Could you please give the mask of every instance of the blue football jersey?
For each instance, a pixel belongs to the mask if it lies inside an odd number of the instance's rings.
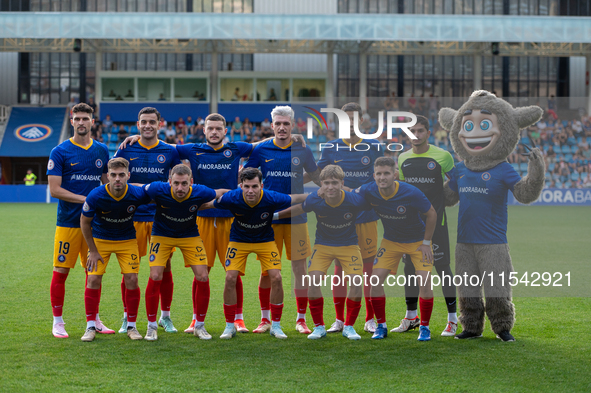
[[[92,229],[93,237],[100,239],[119,241],[132,239],[136,239],[136,232],[133,224],[134,218],[134,214],[141,205],[149,204],[151,200],[143,188],[127,184],[125,192],[120,198],[114,198],[106,184],[92,190],[87,197],[82,209],[82,214],[87,217],[93,217],[92,224]]]
[[[233,190],[238,187],[238,177],[240,162],[241,158],[248,157],[251,153],[253,149],[253,145],[243,142],[227,143],[220,148],[215,149],[205,143],[177,145],[177,150],[182,160],[188,160],[190,164],[193,174],[194,183],[204,185],[213,189],[228,189]],[[198,216],[205,217],[233,217],[229,211],[214,209],[208,209],[198,212]]]
[[[261,243],[274,241],[274,233],[272,227],[272,220],[274,212],[283,210],[287,208],[291,205],[291,196],[269,190],[261,190],[261,196],[257,204],[253,206],[249,205],[244,199],[241,189],[236,189],[225,194],[213,203],[216,208],[229,210],[235,217],[231,226],[230,241],[246,243]]]
[[[216,193],[213,189],[200,185],[192,185],[188,194],[182,200],[178,200],[173,196],[171,184],[165,182],[154,182],[143,187],[147,193],[157,205],[152,232],[152,236],[161,236],[175,238],[183,238],[199,236],[196,220],[196,215],[197,211],[201,205],[215,199]]]
[[[145,146],[139,141],[124,149],[120,149],[115,153],[114,157],[122,157],[129,161],[130,178],[129,183],[148,184],[157,181],[167,181],[169,177],[169,173],[172,168],[181,163],[179,156],[175,148],[161,141],[151,146]],[[137,210],[133,221],[144,222],[152,222],[157,206],[153,204],[141,205]]]
[[[262,143],[256,146],[244,167],[249,167],[260,168],[263,176],[263,182],[265,190],[270,190],[286,194],[304,194],[304,185],[303,180],[304,170],[309,173],[313,172],[317,170],[317,166],[314,160],[312,152],[309,146],[302,147],[300,143],[295,144],[292,142],[284,148],[277,146],[273,139]],[[300,216],[274,221],[273,224],[296,224],[308,222],[305,214]]]
[[[452,174],[449,184],[450,189],[459,193],[460,204],[459,208],[457,242],[462,243],[495,244],[507,244],[506,234],[507,230],[507,210],[508,190],[513,191],[515,184],[521,180],[520,176],[510,164],[506,162],[501,163],[493,168],[480,172],[470,171],[462,161],[456,167]]]
[[[322,149],[320,160],[318,162],[318,167],[323,168],[329,165],[337,165],[341,167],[345,175],[344,181],[344,185],[352,189],[356,189],[362,185],[373,182],[374,164],[376,159],[383,156],[383,149],[385,148],[378,140],[372,139],[363,139],[353,146],[341,139],[331,141],[327,143],[333,145]],[[375,221],[378,219],[374,211],[361,212],[357,219],[357,224]]]
[[[431,207],[431,204],[425,195],[416,187],[406,183],[395,181],[395,192],[390,196],[383,196],[375,182],[366,184],[355,190],[360,195],[365,199],[376,212],[383,224],[384,230],[384,238],[393,242],[404,243],[413,243],[424,239],[425,225],[421,217],[421,213],[424,214],[428,212]]]
[[[309,195],[302,205],[303,210],[307,212],[315,212],[317,220],[316,239],[314,243],[329,246],[341,246],[358,245],[358,239],[355,224],[360,211],[372,208],[367,206],[364,199],[359,194],[342,191],[342,196],[340,202],[334,206],[329,204],[315,192]]]
[[[77,195],[88,196],[90,192],[101,184],[102,173],[107,173],[107,164],[109,160],[108,146],[91,139],[91,144],[86,148],[76,144],[71,137],[54,148],[50,154],[47,171],[47,175],[62,176],[61,187]],[[82,209],[82,204],[73,203],[59,200],[57,214],[57,226],[75,228],[80,228],[80,216]]]

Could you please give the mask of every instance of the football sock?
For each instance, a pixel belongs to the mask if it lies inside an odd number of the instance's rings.
[[[371,300],[373,308],[377,321],[378,324],[382,323],[382,324],[386,323],[386,315],[385,310],[386,298],[384,297],[371,297]]]
[[[283,303],[279,304],[270,304],[272,322],[276,322],[279,323],[281,319],[282,315],[283,307],[284,307]]]
[[[149,278],[148,283],[145,294],[145,300],[147,316],[149,322],[156,322],[157,313],[158,309],[159,297],[161,281],[156,281]],[[129,303],[128,308],[129,312],[131,312],[129,309]]]
[[[192,320],[196,320],[196,314],[193,314],[192,319]]]
[[[236,283],[236,287],[237,301],[236,313],[241,315],[243,312],[243,285],[242,280],[240,275],[238,275]],[[239,317],[241,318],[236,317],[236,319],[243,319],[243,317]]]
[[[99,297],[99,289],[93,289],[85,288],[85,295],[84,297],[85,301],[85,305],[86,317],[87,321],[96,321],[96,311],[98,307]]]
[[[270,314],[270,310],[261,310],[261,319],[264,320],[262,319],[269,321],[271,320]]]
[[[52,308],[53,316],[56,317],[62,317],[63,308],[65,293],[65,282],[67,278],[68,274],[65,274],[54,271],[50,287],[50,296]]]
[[[418,316],[418,312],[417,309],[413,309],[415,310],[407,310],[406,313],[405,318],[408,319],[414,319]]]
[[[226,319],[226,323],[229,324],[233,324],[235,320],[235,314],[236,304],[230,305],[224,304],[223,306],[224,310],[224,314]]]
[[[126,290],[125,281],[123,276],[122,274],[121,289],[121,296],[123,304],[124,317],[125,316],[126,316],[127,309],[126,304]]]
[[[161,309],[161,318],[168,317],[170,317],[170,311],[162,311]]]
[[[344,324],[347,326],[352,326],[354,325],[359,313],[361,306],[361,301],[354,301],[348,298],[347,297],[346,304],[347,306],[346,319]]]
[[[306,315],[305,313],[303,314],[297,313],[297,317],[296,321],[304,321],[304,323],[306,319]]]
[[[128,309],[128,321],[132,322],[136,322],[137,315],[139,307],[141,296],[141,292],[139,287],[133,290],[127,289],[126,292],[126,302]],[[157,302],[156,305],[157,308]]]
[[[192,298],[194,319],[196,319],[197,310],[195,302],[197,289],[197,281],[195,277],[194,278],[192,284]]]
[[[341,282],[340,285],[333,287],[333,299],[335,308],[336,318],[337,320],[344,321],[345,319],[345,308],[347,292],[347,287],[345,282]],[[334,274],[342,278],[342,268],[336,265]]]
[[[62,316],[58,316],[60,317],[53,317],[53,323],[54,325],[58,323],[64,323]]]
[[[427,299],[425,299],[421,297],[419,297],[419,306],[421,314],[421,318],[420,325],[425,326],[429,326],[429,323],[432,312],[433,306],[433,298]]]
[[[297,310],[298,316],[297,320],[304,319],[305,321],[305,316],[307,307],[308,299],[307,295],[308,291],[307,289],[294,289],[294,291],[296,299]],[[303,315],[303,317],[300,316]]]
[[[127,318],[127,312],[124,312],[124,316],[123,314],[124,318]]]
[[[325,324],[323,318],[323,313],[324,299],[325,298],[321,297],[320,298],[312,300],[312,299],[309,300],[309,304],[311,315],[312,313],[312,318],[315,326],[320,326]]]
[[[448,321],[451,322],[456,323],[456,325],[458,321],[457,317],[457,313],[453,312],[455,313],[448,313]]]
[[[174,282],[173,281],[172,272],[163,272],[162,283],[161,281],[160,292],[161,311],[170,311],[170,309],[173,297]]]
[[[235,320],[243,320],[244,318],[243,319],[243,314],[241,313],[237,313],[235,316]]]
[[[209,280],[203,282],[198,280],[198,283],[195,302],[197,307],[197,319],[196,317],[197,322],[204,322],[208,309],[210,298],[210,289]]]
[[[92,327],[96,328],[96,324],[94,320],[90,320],[92,321],[87,321],[87,329]]]
[[[158,326],[156,322],[154,322],[148,321],[148,327],[155,329],[157,329]]]
[[[130,328],[136,327],[136,323],[135,321],[133,322],[129,322],[128,320],[127,326],[128,330]]]
[[[204,326],[204,322],[197,322],[199,321],[196,322],[194,327],[197,328]]]
[[[270,296],[271,288],[263,288],[259,286],[258,291],[259,289],[259,296],[261,311],[262,319],[266,318],[270,320],[268,311],[270,310]],[[267,310],[267,313],[263,312]]]
[[[366,316],[365,320],[368,321],[374,318],[374,311],[372,306],[370,293],[371,289],[370,281],[368,278],[364,283],[364,294],[366,310]],[[363,277],[371,277],[373,268],[373,262],[368,263],[363,263]]]

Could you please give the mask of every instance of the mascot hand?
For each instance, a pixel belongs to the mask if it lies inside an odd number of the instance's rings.
[[[535,147],[534,143],[534,148],[522,143],[521,145],[526,149],[526,153],[521,153],[521,155],[526,156],[531,160],[537,160],[542,158],[542,156],[541,152],[539,148]]]

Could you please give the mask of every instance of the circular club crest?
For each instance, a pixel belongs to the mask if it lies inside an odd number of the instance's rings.
[[[292,164],[297,166],[298,165],[300,164],[300,159],[297,157],[293,157],[292,160]]]
[[[229,259],[228,258],[225,262],[225,266],[228,267],[230,264],[231,263]]]
[[[64,263],[66,259],[65,255],[61,254],[58,257],[58,261],[63,263],[63,261]]]
[[[53,160],[50,159],[48,162],[47,168],[48,170],[52,170],[53,169],[55,165]]]
[[[344,217],[346,220],[350,220],[353,216],[353,214],[349,212],[345,213]]]
[[[223,153],[223,154],[226,158],[230,158],[232,155],[232,151],[228,149],[226,149]]]
[[[162,164],[163,163],[166,161],[166,157],[163,155],[158,155],[157,157],[157,161]]]
[[[103,165],[103,163],[101,159],[97,159],[95,162],[95,164],[97,168],[101,168]]]
[[[195,212],[198,208],[198,206],[196,205],[192,205],[189,209],[189,210],[191,213]]]
[[[149,261],[150,260],[152,263],[155,259],[155,255],[154,254],[150,255]]]
[[[265,212],[261,214],[261,219],[265,220],[266,219],[268,218],[270,214],[267,212]]]
[[[89,205],[85,202],[82,209],[83,211],[88,212],[90,209]]]
[[[133,213],[136,209],[137,208],[133,205],[131,205],[127,208],[127,212],[129,213]]]
[[[427,168],[430,170],[432,170],[436,168],[436,164],[435,161],[431,161],[427,164]]]
[[[396,208],[398,209],[396,209],[399,214],[404,214],[406,212],[406,208],[403,206],[401,205]]]
[[[481,176],[484,181],[487,181],[491,179],[491,177],[490,173],[486,172],[484,172]]]
[[[369,165],[371,160],[370,159],[368,156],[363,156],[361,159],[361,163],[364,165]]]
[[[45,139],[49,137],[52,132],[52,128],[46,125],[38,124],[28,124],[20,127],[15,130],[15,136],[23,141],[30,142],[37,142]]]

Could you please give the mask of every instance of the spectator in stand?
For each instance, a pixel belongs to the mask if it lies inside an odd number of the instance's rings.
[[[191,128],[195,125],[195,122],[193,121],[191,116],[188,116],[186,121],[186,125],[188,132],[191,132]]]
[[[409,111],[415,114],[416,114],[416,109],[417,101],[413,94],[411,94],[408,100],[408,105]]]
[[[102,133],[102,127],[99,122],[95,122],[91,127],[91,138],[98,141],[102,143],[103,142]]]
[[[131,89],[130,88],[125,96],[125,98],[133,98],[134,96],[134,95]]]
[[[296,124],[296,129],[297,133],[301,134],[306,133],[307,125],[305,121],[301,118],[298,118]]]
[[[72,109],[76,104],[76,98],[72,96],[70,101],[67,105],[67,110],[70,117],[72,117]]]
[[[568,164],[566,163],[562,157],[561,156],[559,164],[557,165],[558,169],[558,173],[561,183],[564,183],[569,180],[570,176],[570,172]]]
[[[447,147],[449,142],[447,132],[438,124],[435,126],[436,130],[434,134],[436,145],[439,146],[443,145]]]
[[[237,116],[232,124],[231,130],[230,133],[230,140],[232,141],[241,140],[245,140],[245,136],[243,128],[243,125],[238,116]],[[240,139],[236,139],[234,138],[238,138],[234,135],[240,135]]]
[[[251,134],[253,129],[253,125],[249,120],[249,118],[245,118],[243,124],[243,130],[245,134]]]
[[[166,99],[163,94],[164,93],[160,93],[158,100],[159,101],[166,101]]]
[[[176,123],[176,128],[177,132],[180,131],[184,134],[185,134],[186,129],[185,131],[186,124],[183,118],[181,117],[180,116],[178,120]]]
[[[93,115],[95,119],[101,118],[100,117],[98,111],[99,109],[96,103],[95,102],[94,97],[90,96],[92,97],[89,97],[88,105],[94,110]]]
[[[417,102],[417,114],[421,115],[425,117],[428,117],[428,113],[427,102],[425,98],[424,97],[424,93],[423,95],[422,93]]]
[[[558,119],[557,110],[557,104],[554,95],[550,95],[550,96],[547,102],[547,111],[550,116],[552,116],[552,118],[556,120]]]
[[[111,129],[112,125],[113,127],[113,122],[110,115],[106,115],[106,117],[103,121],[102,124],[102,128],[104,133],[110,133]]]
[[[170,139],[174,140],[176,136],[176,130],[173,128],[172,123],[168,123],[166,128],[165,131],[166,140],[170,140]],[[167,143],[169,143],[168,141]],[[172,143],[174,143],[173,141]]]
[[[586,188],[591,188],[591,172],[586,172],[586,175],[584,179],[583,180],[583,187]]]
[[[268,118],[264,118],[266,119],[261,123],[261,128],[263,133],[267,132],[267,130],[271,130],[272,133],[271,127],[271,123]]]
[[[548,158],[548,162],[555,162],[556,160],[556,153],[552,145],[550,145],[546,153],[546,157]]]
[[[176,141],[175,143],[178,145],[183,145],[185,142],[185,137],[183,129],[177,128],[176,133],[175,139]]]
[[[538,128],[534,125],[528,129],[529,133],[529,137],[533,142],[536,146],[541,146],[540,132],[539,132]]]
[[[128,135],[128,133],[125,128],[125,126],[121,124],[119,127],[117,134],[119,143],[126,139]]]
[[[168,123],[162,116],[161,118],[159,128],[160,129],[165,130],[167,127]]]

